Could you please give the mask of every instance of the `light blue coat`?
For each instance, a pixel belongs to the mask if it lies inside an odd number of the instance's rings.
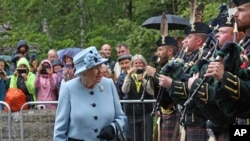
[[[97,138],[102,128],[103,128],[110,124],[115,127],[112,121],[116,120],[122,128],[123,128],[127,119],[123,111],[120,103],[115,85],[114,86],[113,80],[103,77],[100,83],[97,84],[92,90],[88,89],[82,85],[79,77],[62,84],[59,95],[59,100],[56,115],[55,125],[54,132],[54,141],[67,141],[68,137],[86,141],[101,141]],[[91,95],[91,90],[93,93]]]

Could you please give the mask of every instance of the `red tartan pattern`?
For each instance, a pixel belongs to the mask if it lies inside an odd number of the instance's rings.
[[[218,136],[217,134],[216,141],[230,141],[230,139],[229,132],[225,132],[224,133],[220,133]]]
[[[208,135],[205,127],[197,126],[193,127],[187,127],[186,130],[186,141],[207,141],[209,137]]]
[[[173,114],[168,115],[164,114],[162,115],[161,128],[161,140],[164,141],[171,141],[173,140],[175,127],[178,124],[176,124],[178,121],[179,117],[176,113],[175,111]]]

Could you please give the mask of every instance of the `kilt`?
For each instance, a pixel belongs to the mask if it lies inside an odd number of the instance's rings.
[[[161,127],[161,140],[164,141],[172,141],[174,137],[175,126],[179,124],[176,124],[179,120],[178,112],[174,111],[173,113],[169,114],[162,114]]]
[[[200,126],[189,126],[187,127],[186,128],[186,141],[207,141],[209,137],[209,136],[207,132],[206,127]]]
[[[221,133],[217,135],[215,133],[216,139],[216,141],[230,141],[230,137],[229,132],[224,132],[222,133]]]

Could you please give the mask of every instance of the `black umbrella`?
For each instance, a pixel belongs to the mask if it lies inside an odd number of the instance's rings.
[[[171,30],[183,30],[186,26],[190,25],[189,21],[182,17],[176,15],[166,14],[168,25],[168,29]],[[160,28],[161,21],[162,17],[162,15],[158,16],[156,16],[148,18],[145,22],[143,22],[142,26],[148,28],[152,29],[156,29],[159,30]]]

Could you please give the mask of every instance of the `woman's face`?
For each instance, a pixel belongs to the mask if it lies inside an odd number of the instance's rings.
[[[62,66],[60,65],[55,65],[53,68],[55,73],[56,72],[57,72],[62,69]]]
[[[101,73],[102,68],[101,64],[100,64],[96,66],[85,71],[85,73],[84,71],[82,75],[85,77],[83,78],[89,80],[87,81],[93,84],[99,83],[101,81],[102,77],[102,71]]]
[[[0,70],[4,70],[5,66],[5,63],[2,61],[0,61]]]
[[[108,77],[109,79],[110,75],[108,68],[106,66],[102,66],[102,71],[101,69],[102,75],[102,76],[107,77]]]
[[[71,57],[67,56],[64,57],[65,64],[73,64],[73,59]]]
[[[32,62],[32,66],[35,68],[37,68],[38,63],[37,60],[33,60]]]
[[[135,59],[133,63],[133,67],[140,68],[138,67],[143,68],[145,67],[142,60],[138,58],[136,59]]]
[[[21,63],[18,67],[18,68],[23,69],[28,69],[28,67],[26,65],[22,64]]]

